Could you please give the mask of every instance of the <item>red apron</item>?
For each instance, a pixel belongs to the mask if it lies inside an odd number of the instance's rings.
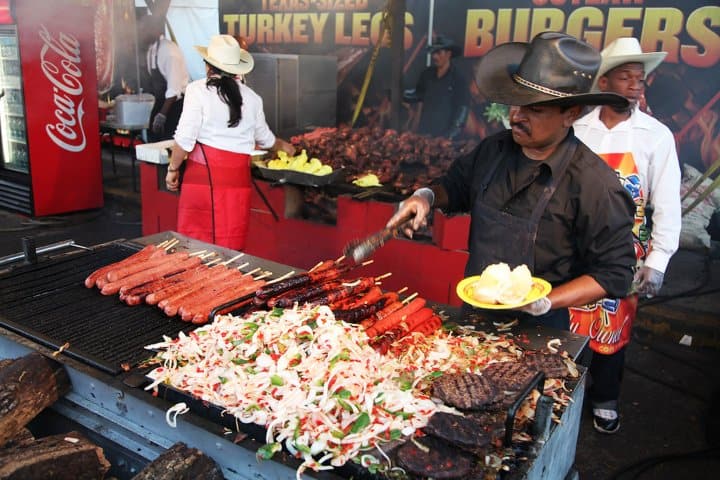
[[[590,337],[590,346],[593,351],[606,355],[615,353],[625,346],[630,341],[632,325],[636,316],[637,310],[638,298],[636,294],[630,294],[626,297],[621,299],[604,298],[595,302],[582,307],[570,308],[570,330],[576,333]],[[607,164],[616,171],[620,180],[635,202],[636,208],[633,235],[636,258],[640,267],[648,252],[649,234],[646,224],[645,213],[645,197],[632,153],[614,154],[599,154]]]
[[[243,250],[248,230],[250,206],[251,183],[250,162],[251,158],[248,154],[233,153],[197,143],[188,159],[182,182],[178,210],[178,232],[199,240],[236,250]]]

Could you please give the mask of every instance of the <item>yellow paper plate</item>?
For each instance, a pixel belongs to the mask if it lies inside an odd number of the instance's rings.
[[[533,284],[530,292],[524,300],[515,304],[492,304],[481,302],[472,298],[470,294],[470,285],[479,280],[480,276],[476,275],[463,279],[457,284],[456,291],[459,297],[465,302],[476,307],[486,309],[500,310],[518,308],[533,302],[548,295],[552,288],[551,284],[545,280],[535,277],[532,278]]]

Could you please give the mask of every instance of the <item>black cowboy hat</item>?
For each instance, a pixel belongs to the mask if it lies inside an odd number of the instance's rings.
[[[475,70],[475,80],[480,91],[492,102],[510,105],[523,106],[534,104],[567,106],[578,105],[611,105],[621,108],[627,108],[628,100],[619,95],[611,93],[590,93],[593,81],[601,62],[601,54],[590,45],[566,34],[554,32],[545,32],[537,35],[530,43],[515,42],[502,44],[491,49],[477,64]]]
[[[436,35],[433,40],[431,44],[426,47],[427,51],[430,53],[440,50],[449,50],[453,57],[460,55],[462,52],[461,48],[450,38],[443,35]]]

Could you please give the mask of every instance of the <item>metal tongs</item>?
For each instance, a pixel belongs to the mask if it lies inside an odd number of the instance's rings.
[[[357,264],[369,258],[377,249],[381,247],[389,240],[393,238],[397,238],[400,232],[409,225],[409,221],[406,221],[393,228],[385,228],[362,239],[356,239],[349,242],[344,249],[343,253],[346,257],[350,257]]]

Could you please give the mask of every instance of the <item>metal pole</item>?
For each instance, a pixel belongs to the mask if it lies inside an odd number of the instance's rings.
[[[391,36],[391,57],[393,60],[391,63],[391,129],[400,130],[401,121],[400,116],[402,97],[402,87],[404,56],[404,45],[403,41],[405,24],[404,17],[406,6],[405,0],[390,0],[390,14],[392,19]]]
[[[430,0],[429,5],[428,20],[427,44],[429,47],[432,43],[433,36],[434,18],[434,4],[435,4],[434,0]],[[426,66],[431,66],[431,56],[429,52],[426,55]]]

